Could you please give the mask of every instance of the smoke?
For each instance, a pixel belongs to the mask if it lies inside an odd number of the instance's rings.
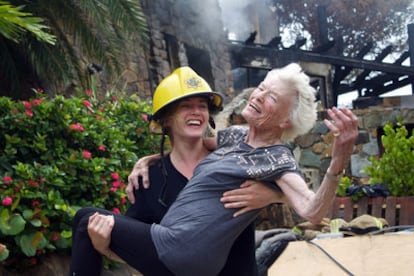
[[[257,32],[254,42],[264,44],[268,43],[273,38],[279,35],[279,25],[277,21],[276,8],[273,3],[273,1],[267,0],[218,0],[220,6],[222,11],[222,20],[228,34],[229,39],[233,40],[244,41],[249,37],[252,32]]]
[[[252,0],[219,0],[219,4],[221,8],[222,12],[222,17],[223,23],[225,28],[228,33],[229,38],[233,40],[243,40],[247,38],[251,32],[255,31],[255,26],[253,25],[251,16],[249,16],[249,7],[255,2]]]

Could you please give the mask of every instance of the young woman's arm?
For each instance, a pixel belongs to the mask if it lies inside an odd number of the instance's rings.
[[[286,198],[282,192],[271,188],[264,184],[263,183],[251,180],[243,182],[239,189],[235,189],[230,191],[226,191],[220,199],[225,208],[234,208],[239,209],[232,215],[236,217],[252,210],[262,208],[273,203],[281,203],[286,202]]]

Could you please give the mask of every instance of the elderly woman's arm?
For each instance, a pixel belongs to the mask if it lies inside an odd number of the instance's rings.
[[[354,148],[355,141],[358,135],[358,119],[350,110],[346,109],[340,110],[336,108],[328,109],[328,114],[333,121],[325,120],[325,123],[335,137],[332,149],[332,157],[330,165],[320,186],[316,194],[308,188],[304,180],[298,175],[291,173],[287,173],[276,182],[282,190],[286,197],[288,202],[295,210],[299,215],[313,223],[319,223],[326,214],[334,199],[339,180],[339,176],[348,165],[352,153]]]
[[[111,259],[115,261],[121,262],[125,262],[111,250],[109,246],[111,239],[111,234],[114,224],[114,217],[111,215],[104,215],[96,213],[90,217],[87,230],[92,243],[95,249],[101,254],[106,256]]]

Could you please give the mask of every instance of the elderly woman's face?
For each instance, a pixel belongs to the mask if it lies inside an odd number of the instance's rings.
[[[263,129],[274,129],[278,128],[282,130],[290,126],[290,122],[289,115],[295,95],[294,91],[291,89],[282,81],[276,76],[266,77],[265,79],[252,93],[247,104],[242,113],[247,122],[252,126]]]

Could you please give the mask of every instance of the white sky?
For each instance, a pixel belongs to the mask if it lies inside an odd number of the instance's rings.
[[[355,92],[351,92],[344,94],[340,95],[338,98],[338,107],[352,107],[352,101],[357,98],[358,94],[357,91],[353,91]],[[412,90],[411,85],[408,85],[393,91],[387,93],[382,95],[381,97],[390,97],[397,96],[412,95]]]
[[[356,99],[358,96],[358,91],[353,91],[355,92],[351,92],[338,96],[338,107],[352,107],[352,101]],[[412,87],[411,85],[407,85],[405,86],[400,88],[389,92],[382,95],[379,97],[390,97],[399,96],[412,95]],[[402,65],[407,66],[411,65],[410,64],[409,58],[402,63]],[[385,62],[391,62],[391,61],[388,56],[384,61]]]

